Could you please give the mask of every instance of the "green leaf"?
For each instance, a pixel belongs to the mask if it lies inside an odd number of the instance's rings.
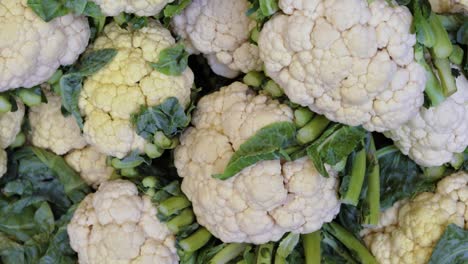
[[[142,107],[139,113],[132,116],[132,121],[136,129],[137,134],[148,140],[151,140],[154,134],[158,131],[162,131],[166,136],[171,137],[175,136],[181,132],[189,124],[190,120],[189,116],[185,113],[184,108],[175,97],[170,97],[161,104],[153,107]]]
[[[110,63],[114,59],[117,54],[117,50],[113,49],[99,49],[101,50],[96,50],[89,53],[83,56],[80,60],[78,64],[73,66],[72,73],[76,74],[82,77],[87,77],[92,75],[100,70]]]
[[[159,57],[159,61],[156,63],[151,63],[151,66],[160,72],[166,75],[173,76],[177,76],[181,75],[184,70],[188,67],[188,61],[189,53],[185,51],[185,48],[183,44],[176,44],[175,46],[165,49],[160,53]]]
[[[286,259],[292,252],[296,246],[299,242],[300,236],[299,234],[289,233],[287,236],[280,241],[278,248],[276,252],[276,258],[280,257]]]
[[[69,113],[71,113],[75,119],[78,125],[82,130],[83,126],[83,119],[80,112],[78,103],[79,101],[79,97],[81,92],[83,79],[79,74],[67,74],[62,77],[60,81],[60,87],[61,91],[60,94],[63,108]]]
[[[329,177],[324,164],[328,164],[332,166],[337,164],[350,155],[359,145],[366,135],[366,131],[360,127],[354,127],[344,126],[336,124],[325,131],[320,138],[307,147],[307,154],[321,175]]]
[[[224,180],[229,178],[235,175],[243,169],[260,161],[268,160],[289,159],[289,158],[283,150],[294,145],[295,144],[296,126],[290,122],[276,122],[261,129],[254,135],[242,144],[236,152],[234,153],[224,171],[222,174],[213,175],[213,177]]]
[[[135,168],[144,163],[149,164],[150,164],[150,160],[147,159],[139,155],[139,151],[136,150],[132,152],[127,156],[120,160],[114,159],[112,162],[112,164],[115,168],[120,169],[128,169]]]
[[[193,0],[178,0],[173,3],[168,5],[165,7],[163,12],[165,17],[170,18],[180,14],[192,1]]]
[[[429,264],[457,264],[468,263],[468,231],[454,224],[449,224],[444,233],[436,245],[432,254]]]
[[[27,3],[30,8],[40,17],[46,22],[48,22],[52,20],[57,17],[63,16],[69,13],[69,10],[65,7],[61,1],[55,0],[28,0]]]
[[[87,3],[87,0],[67,0],[65,3],[65,7],[69,10],[70,10],[76,14],[83,14],[84,10],[85,11]]]
[[[55,227],[55,225],[54,216],[50,207],[48,203],[43,201],[37,210],[34,215],[34,220],[36,224],[43,233],[52,233]]]
[[[263,16],[267,17],[272,15],[278,11],[279,10],[278,5],[278,0],[259,0],[260,9],[263,15]]]

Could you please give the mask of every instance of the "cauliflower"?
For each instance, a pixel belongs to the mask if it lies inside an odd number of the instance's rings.
[[[59,155],[62,155],[74,149],[80,149],[86,146],[86,142],[76,121],[72,116],[63,117],[61,110],[62,103],[60,97],[52,94],[51,92],[44,90],[46,94],[48,102],[30,108],[29,115],[29,119],[31,128],[30,135],[31,143],[35,146],[48,149]]]
[[[468,0],[429,0],[430,3],[433,10],[438,13],[468,13]]]
[[[427,109],[422,107],[417,115],[412,119],[397,129],[385,133],[386,136],[394,140],[396,145],[405,155],[409,155],[415,162],[422,166],[439,166],[448,162],[454,161],[456,153],[460,153],[464,151],[468,145],[468,82],[465,75],[461,74],[456,80],[457,92],[448,98],[438,106]]]
[[[264,61],[266,73],[283,88],[286,94],[292,102],[308,107],[313,111],[324,115],[330,120],[354,126],[363,125],[367,130],[380,132],[397,128],[414,116],[423,103],[426,78],[424,69],[414,61],[413,48],[416,42],[415,35],[410,33],[412,20],[411,12],[404,6],[390,7],[386,0],[374,0],[369,6],[365,0],[294,1],[290,0],[280,0],[279,5],[286,14],[276,15],[266,23],[259,36],[260,57]]]
[[[116,263],[123,264],[130,264],[151,263],[166,264],[179,263],[175,245],[175,238],[166,226],[156,218],[157,209],[152,205],[150,198],[146,196],[140,197],[136,186],[132,182],[121,180],[102,183],[96,193],[90,194],[80,203],[67,227],[71,247],[77,252],[80,264],[112,264]]]
[[[420,264],[427,263],[431,256],[434,247],[448,225],[452,223],[462,227],[467,228],[468,216],[468,174],[465,172],[459,172],[445,178],[439,182],[435,193],[421,193],[411,201],[397,205],[389,210],[397,215],[383,219],[393,219],[375,230],[366,230],[364,240],[374,255],[381,264],[390,264],[405,263]]]
[[[86,18],[72,15],[68,15],[57,18],[48,23],[45,22],[32,11],[27,5],[25,0],[2,0],[0,3],[0,31],[0,68],[0,92],[13,89],[20,87],[30,87],[38,85],[42,83],[51,77],[60,65],[69,65],[76,61],[78,57],[86,48],[90,35],[90,29]]]
[[[136,134],[130,120],[131,115],[139,110],[142,105],[153,106],[160,104],[169,97],[176,97],[182,105],[189,105],[191,89],[194,79],[192,71],[188,68],[179,76],[169,76],[159,72],[151,67],[150,62],[157,62],[161,51],[173,45],[175,42],[169,31],[154,21],[150,21],[148,26],[138,31],[134,31],[120,28],[115,22],[106,26],[102,35],[96,39],[93,49],[113,48],[119,51],[112,62],[92,76],[85,80],[79,101],[79,106],[82,114],[86,115],[84,126],[84,135],[87,141],[100,152],[109,155],[122,158],[134,150],[143,151],[145,140]]]
[[[87,184],[92,186],[96,188],[102,183],[110,179],[114,172],[113,167],[107,165],[106,161],[107,157],[99,152],[94,148],[89,146],[85,148],[80,150],[76,150],[68,154],[65,158],[66,162],[76,171],[80,173],[81,177]]]
[[[15,100],[18,108],[15,112],[9,112],[4,114],[0,114],[0,149],[4,149],[11,145],[14,142],[17,135],[21,130],[22,123],[25,113],[25,107],[21,100]]]
[[[212,177],[213,174],[222,173],[234,152],[239,149],[240,145],[262,128],[276,122],[292,122],[293,116],[292,110],[288,106],[280,104],[264,95],[256,95],[244,84],[237,82],[201,99],[193,117],[193,127],[189,128],[180,138],[180,144],[175,151],[175,165],[179,175],[183,177],[182,190],[191,201],[198,222],[224,242],[249,242],[258,244],[279,240],[286,232],[308,233],[320,229],[323,223],[331,221],[338,212],[340,205],[336,192],[338,184],[337,173],[329,169],[330,177],[326,178],[321,176],[308,158],[283,163],[279,160],[262,161],[244,169],[236,175],[224,181]]]
[[[175,0],[122,0],[118,1],[112,0],[90,0],[99,5],[103,13],[107,16],[116,16],[122,12],[129,13],[133,13],[139,16],[152,16],[156,15],[169,3],[173,2]]]
[[[194,0],[181,14],[174,17],[173,21],[173,25],[175,32],[185,39],[192,52],[197,53],[202,53],[206,56],[213,71],[217,74],[229,78],[235,78],[241,71],[245,73],[255,70],[261,70],[262,63],[259,57],[259,51],[256,45],[249,43],[250,30],[255,26],[255,21],[251,20],[246,14],[250,3],[246,0],[239,0],[235,1],[227,0]]]
[[[2,149],[0,149],[0,179],[7,171],[7,153]]]

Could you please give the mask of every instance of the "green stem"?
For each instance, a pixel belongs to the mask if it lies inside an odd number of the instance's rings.
[[[372,255],[364,245],[349,232],[345,228],[333,222],[328,224],[324,225],[325,230],[337,239],[343,244],[350,250],[355,253],[356,257],[359,259],[360,263],[371,264],[379,264]]]
[[[395,145],[392,145],[379,149],[376,153],[378,160],[386,155],[391,154],[395,152],[398,152],[399,150]]]
[[[184,209],[190,206],[190,202],[186,197],[182,196],[174,196],[176,197],[171,197],[165,200],[159,205],[158,210],[160,213],[166,216],[170,216],[178,212],[179,211]]]
[[[147,188],[155,188],[158,183],[158,179],[156,177],[152,176],[149,176],[145,177],[142,181],[142,185]]]
[[[258,27],[255,27],[251,30],[250,35],[250,40],[255,43],[258,43],[259,34],[260,34]]]
[[[294,121],[298,128],[299,127],[300,128],[306,125],[313,118],[315,114],[307,108],[302,107],[294,111]]]
[[[272,243],[266,243],[268,244],[263,244],[258,247],[257,252],[256,264],[271,264],[273,259],[273,254],[274,244]]]
[[[61,71],[60,69],[58,70],[52,75],[47,82],[47,83],[51,85],[59,83],[60,79],[63,75],[62,69]]]
[[[302,235],[303,243],[305,258],[305,264],[320,264],[321,262],[321,232],[320,230],[309,234]]]
[[[172,144],[173,144],[171,139],[166,136],[162,131],[157,131],[154,136],[154,144],[159,147],[163,149],[169,149]]]
[[[121,169],[121,175],[127,177],[134,177],[138,176],[138,173],[135,168],[125,168]]]
[[[424,51],[424,47],[418,44],[415,48],[415,60],[424,68],[426,72],[427,80],[425,88],[425,93],[429,99],[432,106],[436,106],[443,102],[446,98],[439,80],[434,73],[432,67],[426,62]]]
[[[454,158],[450,163],[451,166],[456,170],[460,169],[464,162],[465,156],[464,158],[464,153],[456,153],[455,155],[454,153]]]
[[[430,178],[434,180],[441,178],[444,174],[446,170],[446,167],[442,165],[440,166],[433,167],[429,167],[423,168],[423,170],[424,176]]]
[[[210,232],[205,228],[202,227],[188,237],[180,241],[179,240],[179,245],[184,251],[189,252],[194,252],[199,249],[203,247],[211,238],[212,236]]]
[[[456,93],[457,89],[457,88],[454,76],[453,77],[452,72],[449,60],[447,58],[443,59],[433,57],[433,62],[438,72],[439,79],[440,79],[443,91],[445,97],[449,97],[455,93]]]
[[[320,137],[320,136],[330,123],[330,122],[326,117],[319,115],[314,118],[306,125],[298,131],[297,135],[297,139],[299,143],[303,145],[312,142],[318,138]]]
[[[147,156],[152,159],[154,159],[158,158],[162,156],[164,152],[164,149],[161,148],[156,145],[148,143],[145,143],[144,147],[144,151]]]
[[[279,85],[272,80],[269,80],[265,85],[263,88],[264,91],[268,93],[271,97],[276,98],[280,97],[284,95],[284,92]]]
[[[24,133],[20,132],[15,138],[14,142],[8,146],[12,149],[14,149],[20,147],[24,145],[26,141],[26,137]]]
[[[246,85],[254,87],[260,87],[266,78],[264,74],[261,72],[260,72],[253,71],[248,73],[244,76],[243,81]]]
[[[0,114],[4,114],[9,112],[12,110],[12,106],[13,107],[8,98],[8,95],[0,95]]]
[[[365,177],[366,171],[366,149],[364,148],[358,152],[354,156],[352,163],[351,177],[348,188],[345,194],[342,198],[342,202],[346,204],[350,204],[354,206],[357,206]]]
[[[450,62],[454,63],[452,64],[460,65],[462,64],[464,56],[464,52],[462,48],[458,45],[454,45],[454,48],[452,53],[449,58]]]
[[[287,263],[286,259],[291,253],[299,242],[300,238],[300,234],[289,233],[286,237],[281,240],[277,250],[276,251],[275,262],[273,263],[278,264],[283,264]]]
[[[247,246],[247,244],[239,243],[232,243],[230,244],[229,244],[216,254],[208,263],[211,264],[225,264],[239,256],[245,249]]]
[[[19,89],[19,91],[17,93],[18,97],[23,101],[23,103],[30,107],[36,106],[40,104],[42,102],[42,98],[41,95],[35,93],[35,92],[22,88],[24,89]]]
[[[368,186],[366,198],[367,200],[367,204],[369,207],[368,214],[364,218],[364,224],[368,226],[377,226],[379,222],[380,210],[380,168],[377,156],[376,151],[375,143],[372,136],[370,140],[369,158],[371,166],[368,176]]]
[[[447,32],[443,26],[442,23],[438,17],[435,13],[432,13],[429,17],[429,23],[435,35],[435,40],[436,40],[434,45],[432,48],[435,58],[442,59],[448,58],[452,52],[453,51],[453,47]]]
[[[167,226],[172,233],[177,234],[180,230],[183,227],[192,224],[195,219],[194,213],[193,212],[190,208],[186,208],[178,215],[166,223]]]

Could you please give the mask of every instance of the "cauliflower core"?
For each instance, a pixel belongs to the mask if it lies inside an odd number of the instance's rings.
[[[325,115],[328,119],[353,126],[362,125],[369,131],[384,131],[396,128],[414,116],[423,103],[426,78],[423,68],[413,60],[413,47],[416,42],[415,35],[410,33],[412,18],[410,11],[404,6],[390,7],[385,0],[375,0],[369,6],[365,0],[296,1],[289,0],[280,0],[280,6],[285,13],[275,16],[265,24],[259,38],[260,57],[264,60],[266,73],[282,87],[292,102],[308,107],[313,111]]]
[[[468,174],[465,172],[460,172],[445,178],[439,182],[435,193],[422,193],[409,202],[396,204],[394,207],[389,209],[393,216],[388,215],[382,219],[386,219],[386,223],[374,230],[370,229],[364,231],[367,235],[363,239],[380,264],[396,264],[403,263],[422,264],[427,263],[430,258],[435,245],[449,224],[454,223],[461,227],[468,228]]]
[[[4,114],[0,114],[0,149],[4,149],[11,145],[15,140],[17,135],[21,130],[22,123],[25,113],[25,107],[21,100],[15,100],[18,108],[15,112],[9,112]]]
[[[60,97],[46,91],[46,94],[48,102],[30,108],[29,115],[29,119],[31,128],[30,135],[31,143],[35,146],[42,148],[49,149],[58,155],[62,155],[74,149],[80,149],[86,146],[86,142],[77,123],[73,116],[63,116],[61,109],[62,105]]]
[[[175,0],[121,0],[117,1],[113,0],[90,0],[99,5],[103,13],[107,16],[116,16],[122,12],[129,13],[133,13],[139,16],[152,16],[156,15],[169,3],[173,2]]]
[[[250,3],[246,0],[195,0],[179,15],[174,17],[173,24],[175,32],[185,39],[189,48],[192,52],[205,54],[212,69],[216,74],[230,78],[236,77],[241,71],[245,73],[255,70],[257,71],[261,70],[262,63],[259,57],[259,51],[256,45],[249,43],[250,30],[255,26],[255,21],[251,20],[246,14]]]
[[[467,14],[468,12],[468,0],[429,0],[430,3],[433,10],[438,13],[463,13]]]
[[[109,180],[114,172],[113,167],[107,165],[106,160],[107,160],[107,156],[98,152],[95,148],[89,146],[85,148],[80,150],[76,150],[68,154],[65,158],[66,162],[76,171],[80,173],[81,178],[88,184],[96,188],[102,183]]]
[[[86,18],[69,15],[57,18],[47,23],[35,14],[27,5],[25,0],[1,0],[0,6],[0,92],[21,87],[29,88],[40,84],[49,79],[60,66],[72,64],[85,49],[88,44],[90,33],[90,29]]]
[[[150,62],[157,62],[161,51],[171,46],[175,43],[169,31],[154,21],[150,21],[148,26],[138,31],[131,31],[120,28],[115,22],[106,26],[102,35],[97,38],[93,46],[94,50],[112,48],[118,51],[117,55],[108,65],[92,76],[86,79],[79,100],[79,106],[82,112],[86,116],[84,126],[84,135],[87,141],[100,152],[109,155],[122,158],[133,150],[143,151],[145,140],[136,134],[130,120],[131,115],[139,110],[142,105],[153,106],[160,104],[169,97],[176,97],[182,105],[188,105],[190,98],[191,89],[194,79],[192,71],[188,68],[179,76],[169,76],[159,72],[150,66]]]
[[[181,137],[181,144],[175,149],[175,165],[180,176],[184,178],[182,184],[182,190],[191,201],[199,223],[224,242],[244,242],[260,244],[270,241],[278,241],[286,232],[309,233],[320,229],[323,223],[331,221],[338,212],[340,205],[336,194],[338,182],[336,173],[330,170],[330,178],[322,177],[306,157],[296,161],[283,163],[279,160],[263,161],[246,168],[236,175],[224,181],[212,178],[213,174],[222,173],[234,152],[239,149],[240,145],[262,128],[276,122],[292,122],[293,114],[291,109],[263,95],[256,96],[246,85],[237,82],[201,99],[193,117],[193,127],[189,128]]]
[[[422,107],[417,115],[412,119],[397,129],[385,133],[386,136],[394,140],[397,147],[417,163],[422,166],[439,166],[445,163],[453,161],[456,153],[462,153],[468,145],[468,82],[464,75],[461,74],[456,80],[457,92],[436,107],[432,107],[428,109]]]
[[[170,264],[178,263],[178,258],[175,246],[175,239],[167,227],[156,218],[157,209],[152,205],[149,197],[139,197],[137,188],[133,183],[122,180],[103,182],[96,193],[90,194],[81,202],[67,228],[71,246],[78,254],[80,264],[140,264],[147,263]]]

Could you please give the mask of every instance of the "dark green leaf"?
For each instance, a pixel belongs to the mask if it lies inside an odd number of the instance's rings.
[[[148,159],[141,156],[140,156],[138,151],[133,151],[127,156],[120,160],[119,164],[118,169],[124,169],[135,168],[144,163],[148,164],[152,163]]]
[[[461,228],[454,224],[450,224],[446,229],[444,233],[436,245],[432,254],[429,264],[459,264],[468,263],[468,231]]]
[[[55,225],[54,216],[50,207],[48,203],[46,202],[42,202],[41,204],[34,214],[34,220],[36,224],[41,232],[42,233],[52,233],[55,227]]]
[[[57,17],[63,16],[69,13],[69,10],[65,7],[61,1],[55,0],[28,0],[27,3],[30,8],[40,17],[45,21],[48,22],[52,20]]]
[[[159,61],[156,63],[151,63],[151,66],[160,72],[167,75],[172,76],[177,76],[181,75],[184,70],[188,67],[188,61],[189,53],[185,51],[185,48],[183,44],[176,44],[175,46],[165,49],[160,53],[159,57]]]
[[[293,123],[287,122],[276,122],[261,129],[254,135],[242,144],[236,152],[234,153],[224,171],[222,174],[215,175],[212,177],[225,180],[235,175],[243,169],[260,161],[268,160],[289,159],[289,158],[283,150],[294,145],[295,143],[296,127]]]
[[[60,95],[62,100],[62,105],[65,110],[72,114],[76,121],[78,125],[82,130],[83,126],[83,119],[80,112],[78,104],[79,98],[81,92],[83,79],[79,74],[67,74],[62,77],[60,81],[60,85],[61,91]]]
[[[87,4],[87,0],[67,0],[65,3],[65,7],[69,10],[70,10],[76,14],[82,14],[85,10]]]
[[[468,45],[468,21],[467,21],[458,29],[457,36],[457,42],[466,45]]]
[[[101,49],[99,50],[93,51],[87,54],[81,58],[78,64],[73,67],[72,73],[76,74],[82,77],[87,77],[92,75],[100,70],[110,63],[114,59],[117,54],[117,50],[113,49]]]
[[[192,1],[193,0],[178,0],[173,3],[168,5],[165,7],[163,12],[165,17],[170,18],[180,14]]]

